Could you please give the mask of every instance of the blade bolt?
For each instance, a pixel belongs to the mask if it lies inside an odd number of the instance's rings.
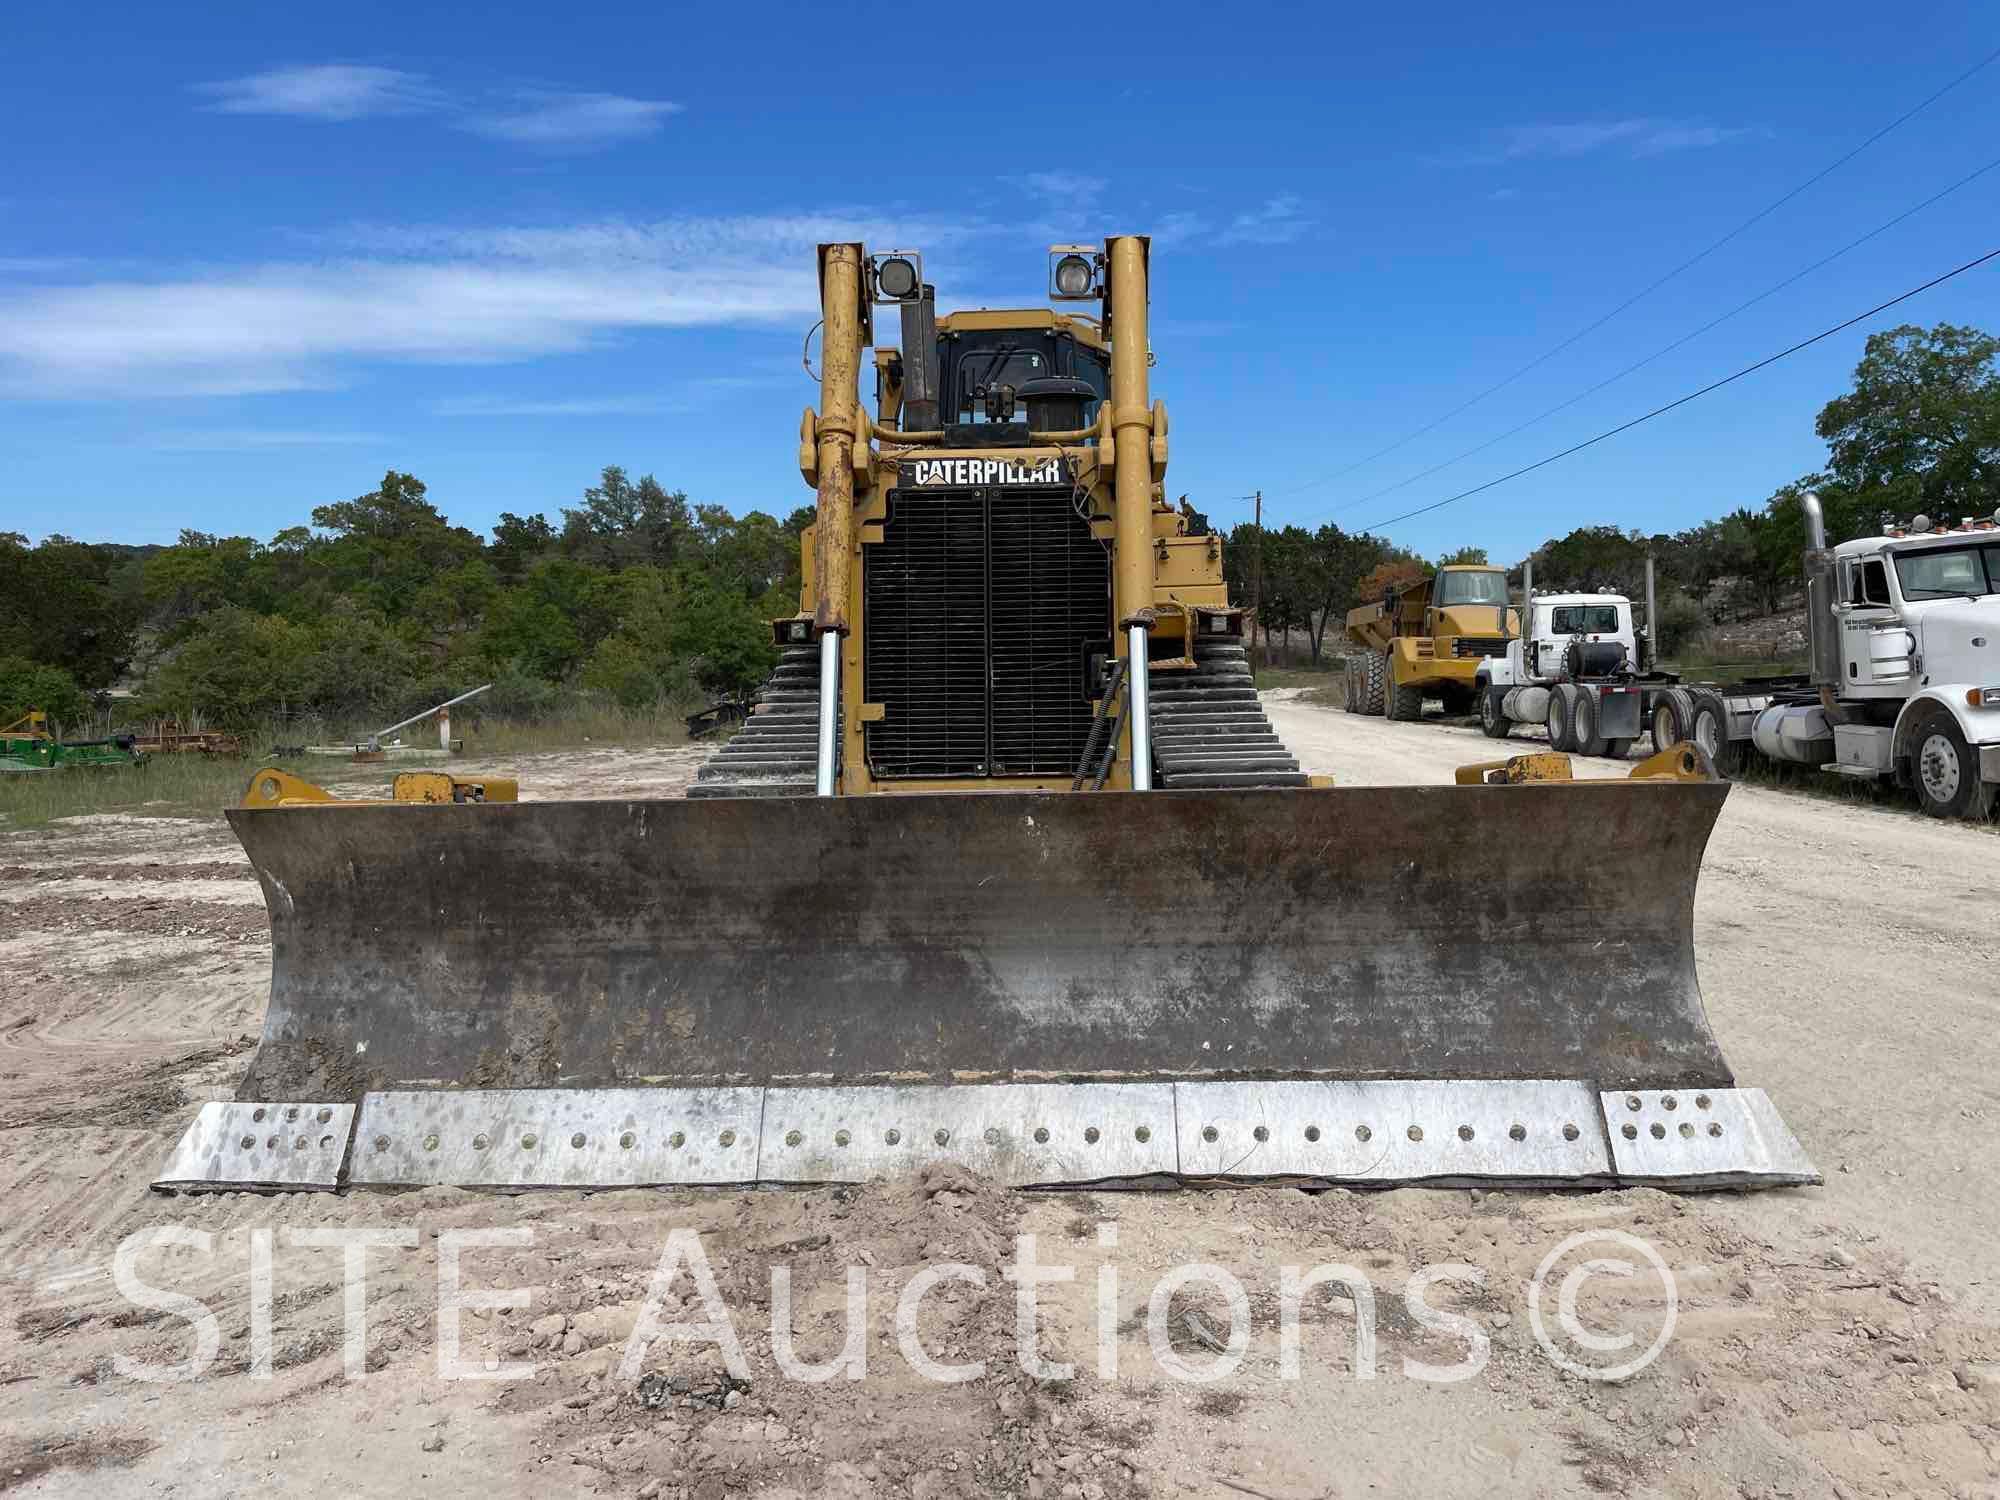
[[[1306,1128],[1304,1133],[1305,1139],[1309,1142],[1316,1142],[1320,1139],[1321,1133],[1319,1128],[1315,1125],[1311,1125]]]
[[[332,1111],[330,1108],[322,1107],[317,1113],[316,1119],[321,1123],[327,1123],[331,1121]]]
[[[842,1129],[836,1132],[834,1138],[836,1146],[844,1148],[850,1144],[851,1136],[849,1131]]]
[[[1213,1143],[1219,1139],[1219,1133],[1215,1126],[1205,1126],[1202,1131],[1202,1137],[1205,1142]]]
[[[1003,1133],[996,1127],[988,1127],[984,1132],[984,1140],[988,1145],[997,1146],[1001,1143]]]
[[[1677,1109],[1678,1105],[1678,1101],[1676,1095],[1668,1094],[1662,1097],[1661,1103],[1664,1109],[1671,1111]]]
[[[1422,1142],[1424,1135],[1421,1125],[1413,1124],[1408,1127],[1406,1134],[1409,1140],[1413,1142]]]
[[[1135,1129],[1135,1139],[1142,1144],[1151,1140],[1151,1132],[1149,1127],[1142,1125]]]
[[[490,1148],[490,1139],[485,1133],[479,1133],[473,1138],[472,1145],[476,1151],[484,1151]]]
[[[1719,1123],[1711,1122],[1708,1128],[1708,1132],[1711,1137],[1720,1137],[1723,1133],[1723,1126]]]
[[[684,1132],[676,1131],[669,1136],[669,1144],[672,1149],[680,1149],[684,1146],[686,1138]]]
[[[1636,1139],[1638,1132],[1635,1125],[1629,1123],[1622,1126],[1622,1133],[1627,1140]]]
[[[522,1149],[530,1150],[535,1149],[537,1142],[537,1138],[533,1133],[523,1135],[521,1142]]]
[[[1512,1125],[1509,1130],[1510,1139],[1519,1142],[1526,1140],[1527,1131],[1525,1126],[1517,1122]]]
[[[636,1143],[636,1135],[630,1131],[622,1133],[619,1142],[621,1149],[631,1149]]]
[[[1664,1139],[1666,1135],[1666,1130],[1663,1124],[1656,1122],[1650,1127],[1651,1135],[1656,1139]]]
[[[1100,1133],[1097,1127],[1087,1127],[1084,1133],[1084,1138],[1087,1144],[1096,1144],[1100,1138]]]
[[[939,1129],[934,1134],[933,1138],[937,1146],[942,1147],[948,1144],[949,1138],[949,1132],[943,1129]]]
[[[586,1135],[580,1131],[572,1135],[570,1139],[570,1143],[573,1148],[581,1149],[586,1143]]]
[[[1680,1133],[1683,1138],[1693,1138],[1696,1134],[1695,1129],[1691,1123],[1686,1122],[1682,1122],[1679,1128]]]
[[[240,1149],[247,1150],[251,1150],[255,1148],[256,1142],[255,1137],[250,1135],[245,1135],[240,1142]]]
[[[1709,1096],[1705,1094],[1698,1094],[1695,1101],[1698,1109],[1707,1110],[1711,1107],[1711,1100]]]
[[[285,1117],[286,1121],[294,1121],[298,1118],[300,1111],[296,1106],[286,1108],[284,1119]]]
[[[1626,1102],[1628,1110],[1635,1112],[1639,1111],[1642,1107],[1642,1102],[1637,1094],[1627,1095]]]
[[[720,1145],[726,1148],[732,1147],[736,1140],[736,1133],[732,1130],[725,1130],[720,1133],[719,1140]]]
[[[785,1137],[785,1144],[790,1147],[796,1147],[802,1144],[803,1136],[799,1130],[790,1130]]]
[[[1566,1123],[1563,1127],[1562,1133],[1565,1140],[1573,1142],[1579,1138],[1579,1129],[1572,1123]]]
[[[1044,1127],[1038,1127],[1033,1133],[1033,1137],[1036,1143],[1041,1144],[1047,1144],[1050,1137],[1049,1131]]]
[[[379,1135],[373,1139],[374,1149],[379,1153],[388,1151],[390,1145],[390,1138],[385,1135]]]
[[[266,1110],[260,1107],[253,1110],[252,1116],[253,1122],[262,1122],[266,1115]]]
[[[885,1143],[891,1146],[894,1146],[900,1143],[901,1135],[899,1130],[892,1128],[885,1133]]]
[[[1474,1139],[1474,1131],[1472,1127],[1468,1125],[1461,1125],[1458,1129],[1457,1133],[1461,1141],[1469,1142]]]
[[[1260,1125],[1253,1129],[1253,1138],[1260,1143],[1267,1142],[1269,1138],[1269,1132],[1267,1127]]]
[[[1357,1141],[1365,1143],[1371,1139],[1372,1132],[1369,1126],[1363,1124],[1356,1127],[1355,1134]]]

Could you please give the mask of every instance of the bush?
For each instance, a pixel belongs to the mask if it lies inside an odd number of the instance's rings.
[[[40,710],[48,715],[55,726],[79,723],[89,713],[90,701],[69,673],[57,667],[40,664],[20,656],[0,656],[0,725],[10,724],[33,710]]]
[[[1686,594],[1670,590],[1659,602],[1659,619],[1651,624],[1653,631],[1653,649],[1658,656],[1670,658],[1678,654],[1705,629],[1708,622],[1699,604]]]

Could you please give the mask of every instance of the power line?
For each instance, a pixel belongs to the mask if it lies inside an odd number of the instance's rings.
[[[1580,452],[1665,414],[1784,359],[1914,297],[2000,257],[2000,249],[1995,249],[1720,379],[1576,444],[1475,486],[1413,510],[1370,524],[1365,530],[1372,531],[1438,510],[1499,486]]]
[[[1863,245],[2000,166],[2000,158],[1996,158],[1823,257],[1659,349],[1533,417],[1446,460],[1322,514],[1326,519],[1386,496],[1478,454],[1541,423],[1685,345]]]
[[[2000,59],[2000,49],[1996,49],[1804,181],[1583,328],[1491,386],[1396,441],[1339,470],[1326,474],[1284,492],[1279,499],[1337,480],[1407,445],[1520,379],[1608,323],[1832,174],[1948,93]]]

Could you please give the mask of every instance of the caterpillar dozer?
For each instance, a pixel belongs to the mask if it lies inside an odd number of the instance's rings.
[[[824,324],[820,402],[802,421],[798,466],[817,497],[798,612],[773,624],[782,662],[744,726],[676,800],[539,802],[445,776],[411,780],[387,803],[334,802],[262,772],[230,820],[261,880],[273,928],[273,982],[263,1035],[235,1101],[207,1104],[159,1177],[161,1188],[808,1183],[862,1179],[950,1158],[1015,1185],[1259,1180],[1759,1184],[1818,1180],[1764,1094],[1737,1086],[1705,1018],[1692,959],[1692,899],[1703,847],[1729,788],[1686,746],[1618,781],[1568,782],[1559,756],[1470,768],[1452,787],[1342,789],[1306,775],[1260,709],[1215,536],[1163,502],[1169,418],[1149,392],[1148,240],[1126,236],[1051,251],[1051,308],[938,314],[917,253],[828,243],[817,254]],[[897,348],[874,342],[876,309],[901,317]],[[877,402],[861,405],[863,353],[871,348]]]

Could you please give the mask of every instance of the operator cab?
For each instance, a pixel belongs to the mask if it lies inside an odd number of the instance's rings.
[[[941,388],[946,398],[945,423],[977,426],[983,430],[968,436],[966,446],[1027,445],[1029,432],[1074,431],[1091,425],[1110,388],[1106,355],[1081,343],[1071,332],[1059,326],[941,330],[938,341]]]

